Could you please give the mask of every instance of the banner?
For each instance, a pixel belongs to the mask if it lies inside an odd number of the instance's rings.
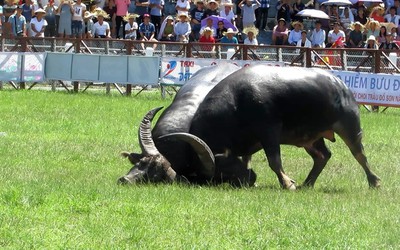
[[[7,81],[40,82],[44,81],[44,65],[45,57],[46,53],[26,53],[6,52],[2,52],[0,55],[0,80]]]
[[[353,93],[356,100],[359,104],[366,104],[387,106],[400,107],[400,75],[382,74],[361,73],[357,72],[341,71],[330,71],[335,75],[343,81],[349,88]]]
[[[185,58],[181,58],[171,57],[169,58],[162,58],[161,69],[160,82],[165,85],[182,85],[195,73],[202,68],[207,66],[216,65],[221,62],[226,62],[226,60],[220,59],[205,59]],[[285,66],[283,62],[273,62],[238,60],[231,60],[230,62],[240,67],[244,67],[255,64],[259,65],[260,64],[271,66],[276,66],[281,67]]]

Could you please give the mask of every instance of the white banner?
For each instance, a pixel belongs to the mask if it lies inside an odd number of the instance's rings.
[[[161,83],[167,85],[167,84],[176,85],[182,85],[195,73],[203,67],[217,64],[222,61],[226,62],[226,60],[216,59],[205,59],[185,58],[181,58],[172,57],[168,58],[162,58],[161,75]],[[238,60],[231,60],[230,62],[237,65],[237,66],[244,67],[254,64],[261,64],[265,65],[283,67],[285,63],[281,62],[252,61]]]
[[[46,53],[28,53],[6,52],[2,52],[0,55],[0,80],[9,81],[40,82],[44,81],[44,64]]]
[[[387,106],[400,107],[400,75],[363,73],[344,71],[332,71],[332,73],[341,79],[351,90],[356,100],[360,104],[373,104]]]

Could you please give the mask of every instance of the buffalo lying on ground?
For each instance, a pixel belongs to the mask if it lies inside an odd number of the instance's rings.
[[[263,148],[267,157],[269,165],[276,174],[282,187],[288,189],[295,189],[294,181],[287,176],[282,167],[280,151],[280,145],[285,144],[304,147],[307,153],[313,158],[314,164],[303,186],[314,186],[316,180],[330,158],[331,154],[325,144],[324,139],[335,142],[335,133],[341,137],[349,148],[355,158],[364,169],[370,186],[377,188],[380,184],[380,179],[371,171],[365,155],[361,141],[362,136],[358,106],[351,92],[339,79],[324,71],[315,69],[291,68],[274,68],[261,65],[244,68],[232,73],[217,84],[207,95],[199,106],[191,122],[189,133],[183,132],[175,132],[161,136],[162,140],[182,140],[203,149],[199,160],[196,154],[191,153],[188,158],[190,166],[195,169],[207,169],[196,173],[206,180],[223,179],[225,171],[229,169],[247,169],[247,157]],[[174,165],[169,163],[157,150],[154,144],[152,155],[161,160],[155,169],[153,162],[141,161],[133,168],[147,169],[147,175],[155,176],[171,176],[171,172],[175,170]],[[150,127],[153,110],[142,123]],[[149,144],[153,143],[150,135],[146,138]],[[175,172],[172,179],[180,175]]]

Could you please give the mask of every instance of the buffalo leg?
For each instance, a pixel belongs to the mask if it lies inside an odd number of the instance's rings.
[[[305,149],[309,155],[313,158],[314,164],[313,162],[313,167],[310,172],[308,176],[304,182],[302,186],[309,187],[313,187],[318,177],[324,168],[331,156],[331,152],[330,151],[326,146],[323,138],[320,138],[320,139],[313,143],[312,147],[305,147]]]

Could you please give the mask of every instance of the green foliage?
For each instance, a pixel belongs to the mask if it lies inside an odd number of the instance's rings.
[[[269,168],[262,152],[256,153],[251,164],[258,175],[258,187],[237,189],[224,185],[217,187],[204,187],[180,185],[148,185],[118,186],[115,181],[129,170],[130,164],[119,156],[120,151],[138,151],[137,131],[140,120],[147,111],[153,107],[170,105],[171,97],[163,101],[157,91],[146,92],[137,97],[106,96],[98,93],[74,94],[33,91],[0,91],[0,131],[7,134],[0,134],[0,249],[278,249],[394,249],[400,246],[399,181],[399,111],[392,108],[383,113],[368,113],[361,107],[365,149],[373,169],[382,179],[381,190],[369,190],[364,172],[339,138],[336,143],[327,143],[333,153],[332,158],[318,180],[315,188],[291,192],[280,189],[277,179]],[[284,166],[287,174],[301,183],[309,172],[312,162],[303,149],[285,146],[282,150]]]

